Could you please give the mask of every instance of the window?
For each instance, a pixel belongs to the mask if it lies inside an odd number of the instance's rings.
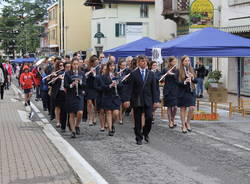
[[[124,23],[117,23],[115,26],[115,33],[116,37],[120,37],[125,36],[125,32],[127,32],[125,30],[126,28],[126,24]]]
[[[141,4],[140,11],[140,17],[143,18],[148,18],[148,5],[146,4]]]
[[[230,0],[228,2],[230,7],[231,6],[236,6],[237,5],[250,3],[250,0]]]

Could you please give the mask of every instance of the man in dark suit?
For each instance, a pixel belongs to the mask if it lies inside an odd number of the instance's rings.
[[[154,107],[155,109],[158,105],[159,100],[157,96],[157,87],[155,78],[153,72],[147,69],[147,61],[145,56],[139,56],[137,60],[138,67],[139,68],[132,72],[129,78],[129,83],[128,92],[129,98],[131,101],[131,105],[134,111],[135,126],[134,130],[136,138],[136,143],[141,146],[143,137],[143,135],[145,140],[148,144],[149,140],[149,133],[151,129],[153,116],[152,115],[152,111]],[[143,133],[142,130],[142,113],[146,114],[145,115],[145,125],[143,128]]]

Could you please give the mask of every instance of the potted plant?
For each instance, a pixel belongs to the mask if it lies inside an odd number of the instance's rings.
[[[222,76],[222,72],[218,70],[214,70],[214,71],[209,72],[208,77],[205,83],[205,89],[208,90],[209,84],[212,83],[219,83],[219,79],[220,80]]]

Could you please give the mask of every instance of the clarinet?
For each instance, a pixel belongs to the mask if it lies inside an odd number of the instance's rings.
[[[190,83],[189,81],[190,85],[190,90],[192,94],[193,92],[193,87],[192,80],[190,76],[189,68],[185,66],[184,67],[185,74],[187,78],[190,78]]]

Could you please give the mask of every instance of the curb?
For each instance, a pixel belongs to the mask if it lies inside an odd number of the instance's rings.
[[[62,155],[69,165],[73,170],[80,180],[81,184],[108,184],[108,183],[91,165],[69,144],[56,130],[48,121],[46,118],[47,121],[45,121],[39,117],[41,121],[35,121],[39,126],[43,128],[43,131],[48,138],[57,149]],[[21,96],[24,94],[15,86],[13,84],[12,87],[15,93],[20,95]],[[31,102],[31,106],[30,106],[33,111],[37,113],[41,113],[37,107]]]

